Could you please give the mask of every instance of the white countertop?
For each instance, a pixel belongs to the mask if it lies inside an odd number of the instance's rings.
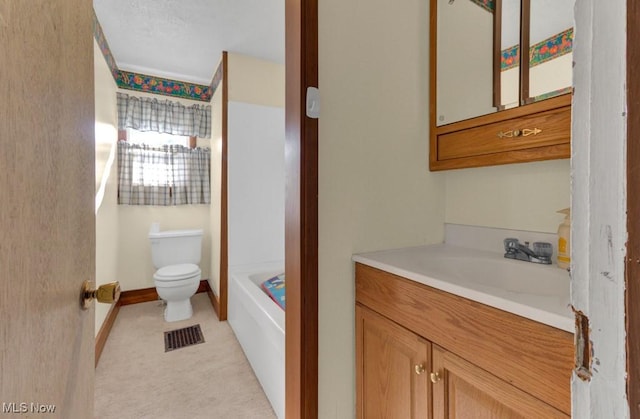
[[[354,261],[481,303],[573,333],[575,332],[574,318],[570,305],[570,278],[568,272],[559,268],[555,265],[542,265],[528,262],[505,259],[501,253],[442,244],[389,250],[353,255]]]

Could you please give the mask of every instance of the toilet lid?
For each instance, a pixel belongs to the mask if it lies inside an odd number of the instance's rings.
[[[194,276],[200,273],[200,270],[198,266],[194,264],[179,264],[175,265],[170,265],[159,269],[154,276],[154,279],[162,281],[172,281],[179,280],[190,277]]]

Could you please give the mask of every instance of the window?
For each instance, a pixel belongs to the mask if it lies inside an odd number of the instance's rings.
[[[144,144],[152,146],[175,145],[180,145],[186,147],[190,147],[190,137],[150,131],[140,131],[130,128],[126,129],[126,140],[133,144]]]
[[[132,184],[135,186],[161,186],[166,185],[170,187],[169,193],[171,194],[173,187],[177,186],[175,182],[180,180],[173,178],[171,169],[173,165],[180,166],[185,166],[185,158],[183,154],[177,154],[170,159],[163,158],[166,153],[164,146],[178,145],[185,147],[189,147],[189,137],[149,131],[140,131],[129,128],[127,131],[127,140],[130,144],[145,145],[150,147],[147,152],[151,158],[144,158],[144,153],[137,153],[136,159],[138,164],[134,164],[132,176]],[[162,146],[163,150],[154,150]]]
[[[126,205],[159,205],[210,204],[210,150],[206,148],[195,148],[195,137],[180,136],[155,132],[145,132],[131,129],[119,133],[118,154],[118,183],[118,203]]]

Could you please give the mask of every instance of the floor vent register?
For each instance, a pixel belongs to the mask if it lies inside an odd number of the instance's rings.
[[[199,324],[187,327],[166,332],[164,332],[165,352],[171,351],[185,347],[194,345],[204,343],[204,338]]]

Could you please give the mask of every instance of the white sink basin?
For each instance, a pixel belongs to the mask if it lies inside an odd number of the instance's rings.
[[[417,282],[550,325],[570,332],[574,332],[574,320],[569,304],[570,278],[568,272],[559,268],[555,265],[544,265],[504,258],[502,254],[445,245],[432,245],[354,255],[353,260],[406,278]]]
[[[536,264],[528,262],[512,260],[503,258],[498,260],[488,258],[459,256],[434,258],[433,263],[439,271],[448,273],[462,282],[472,281],[479,285],[495,288],[510,292],[546,296],[569,295],[569,277],[566,271],[561,270],[554,266]]]

